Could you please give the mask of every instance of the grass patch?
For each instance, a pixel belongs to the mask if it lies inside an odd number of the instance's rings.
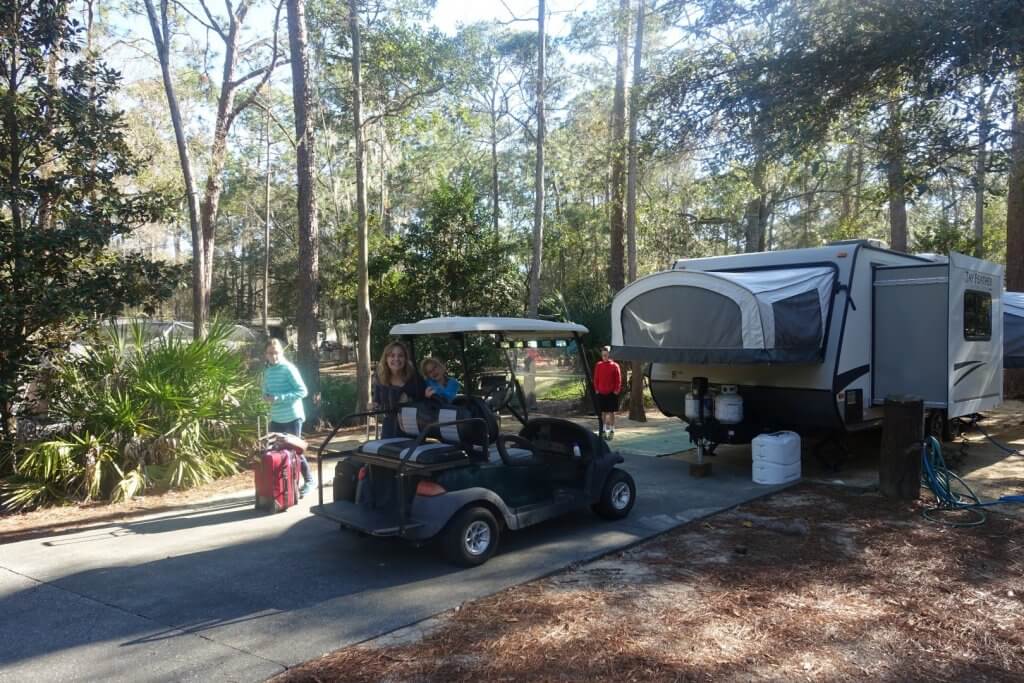
[[[557,379],[550,382],[546,382],[537,388],[537,396],[538,400],[570,400],[582,398],[584,391],[584,384],[580,378],[566,378],[564,379]]]

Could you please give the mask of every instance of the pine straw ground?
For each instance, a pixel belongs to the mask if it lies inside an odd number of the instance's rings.
[[[375,647],[372,643],[340,650],[285,672],[275,682],[322,681],[780,681],[1024,681],[1024,522],[993,513],[982,528],[958,529],[926,522],[920,514],[921,504],[893,503],[877,496],[828,487],[805,485],[683,527],[622,553],[464,605],[436,620],[425,636]]]

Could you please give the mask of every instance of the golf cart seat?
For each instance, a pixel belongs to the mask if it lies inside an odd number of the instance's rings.
[[[417,438],[422,428],[436,420],[436,410],[432,414],[428,410],[429,406],[421,402],[401,406],[398,415],[397,425],[400,436],[369,440],[358,448],[359,452],[373,455],[382,454],[382,449],[386,447],[406,447],[413,444]]]
[[[466,422],[476,417],[467,407],[441,404],[437,401],[425,400],[404,405],[400,408],[397,425],[400,436],[369,441],[359,447],[358,452],[420,465],[432,465],[469,459],[484,460],[482,453],[486,438],[485,425],[478,420]]]
[[[397,425],[399,436],[372,440],[364,443],[359,447],[358,452],[396,460],[404,459],[411,463],[433,464],[466,458],[461,450],[449,443],[439,442],[435,434],[427,434],[425,439],[418,444],[419,436],[438,420],[438,405],[434,402],[420,401],[401,406],[398,415]],[[410,454],[409,449],[414,449]]]
[[[557,460],[573,458],[573,447],[578,445],[581,461],[586,461],[607,450],[608,446],[592,432],[583,426],[562,418],[542,417],[532,419],[520,432],[520,436],[533,443],[538,450]]]
[[[499,433],[499,426],[497,417],[484,400],[477,396],[461,395],[456,396],[452,403],[453,406],[465,409],[471,417],[483,419],[486,425],[487,433],[487,440],[488,444],[493,444]]]
[[[497,444],[499,437],[496,420],[493,413],[481,399],[473,397],[462,397],[452,405],[440,408],[438,416],[439,425],[436,436],[442,443],[451,445],[474,461],[486,461],[492,463],[504,462],[500,450],[504,446],[506,456],[511,463],[524,464],[532,460],[533,450]],[[471,422],[461,422],[464,420],[474,420]],[[485,423],[487,431],[483,432]],[[507,438],[513,435],[502,435]],[[432,452],[429,457],[435,457]]]
[[[493,463],[503,462],[501,456],[497,442],[500,432],[497,416],[487,403],[481,397],[461,395],[455,398],[453,405],[466,409],[472,417],[482,418],[487,425],[488,447],[486,461]],[[517,464],[524,464],[533,460],[533,451],[523,448],[507,446],[505,450],[509,459]],[[479,457],[480,453],[479,439],[470,446],[474,449],[474,457]]]

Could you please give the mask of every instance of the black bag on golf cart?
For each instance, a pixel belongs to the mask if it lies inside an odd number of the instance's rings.
[[[343,456],[336,465],[333,483],[333,495],[335,501],[355,502],[358,483],[359,470],[361,469],[361,464],[356,462],[349,456]]]

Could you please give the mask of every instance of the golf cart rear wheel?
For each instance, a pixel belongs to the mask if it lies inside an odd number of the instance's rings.
[[[444,556],[450,561],[461,566],[478,566],[487,561],[496,551],[499,538],[499,526],[493,514],[486,508],[479,506],[472,506],[461,511],[449,522],[442,535],[441,545]]]
[[[635,502],[636,492],[634,480],[627,472],[617,469],[612,469],[607,478],[601,494],[600,500],[593,508],[596,513],[605,519],[614,520],[625,518],[630,512]]]

